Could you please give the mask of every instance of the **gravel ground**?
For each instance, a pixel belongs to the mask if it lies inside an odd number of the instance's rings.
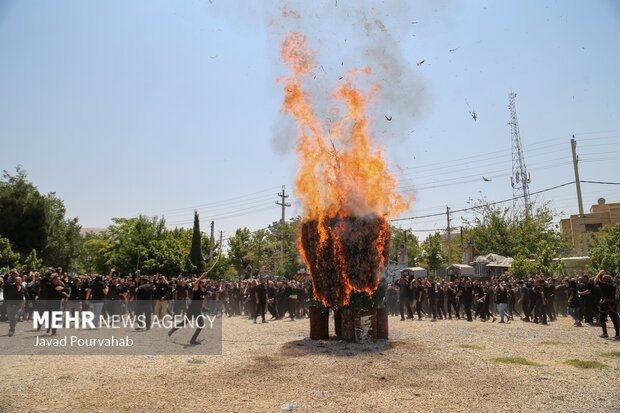
[[[270,322],[256,325],[244,318],[224,318],[222,356],[193,356],[194,363],[187,364],[187,355],[174,362],[170,356],[156,356],[152,360],[141,356],[1,356],[0,360],[3,382],[0,392],[0,411],[190,411],[279,412],[283,403],[299,405],[299,411],[318,412],[471,411],[563,411],[620,412],[620,359],[601,354],[620,350],[620,342],[600,339],[600,328],[573,328],[571,320],[563,318],[547,327],[517,321],[509,324],[466,322],[461,320],[400,322],[397,317],[390,317],[390,340],[364,345],[346,343],[334,339],[326,342],[304,340],[310,329],[308,320]],[[606,368],[583,370],[564,363],[568,359],[596,360],[605,364]],[[511,365],[490,361],[494,357],[525,358],[542,366]],[[328,396],[314,396],[313,391],[328,391]]]

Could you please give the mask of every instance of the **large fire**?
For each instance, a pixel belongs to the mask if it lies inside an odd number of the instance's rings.
[[[295,187],[295,194],[303,204],[303,215],[298,237],[298,249],[311,274],[316,297],[325,305],[340,306],[348,304],[351,291],[363,291],[372,294],[378,286],[381,269],[387,257],[390,232],[387,219],[407,209],[410,203],[396,191],[397,183],[395,176],[390,173],[380,144],[371,138],[369,132],[370,119],[365,109],[381,86],[375,85],[364,92],[354,84],[360,77],[371,73],[370,67],[348,71],[331,96],[334,102],[329,121],[321,121],[315,113],[311,93],[304,85],[312,81],[317,64],[313,52],[307,47],[305,35],[290,31],[281,45],[281,58],[291,71],[290,77],[282,79],[285,95],[282,110],[293,116],[298,128],[296,147],[299,165]],[[340,118],[335,123],[332,118]]]

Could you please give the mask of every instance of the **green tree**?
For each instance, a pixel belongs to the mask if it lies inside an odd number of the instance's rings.
[[[528,259],[524,254],[518,253],[514,258],[511,266],[509,270],[514,276],[520,279],[526,278],[534,274],[536,269],[535,263]]]
[[[437,232],[428,236],[422,243],[423,256],[423,260],[429,272],[433,273],[440,268],[441,264],[445,262],[445,258],[442,250],[441,239],[439,232]]]
[[[407,245],[408,263],[409,266],[418,266],[422,258],[422,251],[417,236],[400,228],[395,227],[391,227],[391,233],[389,257],[389,263],[397,263],[397,256],[402,244],[402,246]],[[406,243],[405,240],[405,234],[406,236]]]
[[[33,249],[42,250],[47,243],[49,221],[48,210],[48,200],[42,195],[32,183],[28,182],[26,173],[19,165],[16,169],[16,175],[12,176],[5,169],[0,185],[0,231],[0,235],[9,239],[17,252],[23,254],[27,254]]]
[[[249,245],[249,250],[246,256],[249,260],[254,270],[262,271],[267,263],[271,254],[275,248],[274,249],[273,241],[269,236],[269,232],[265,229],[261,229],[252,233]]]
[[[165,219],[140,215],[138,217],[132,218],[113,218],[113,224],[108,227],[108,232],[110,237],[116,244],[109,257],[110,266],[114,267],[122,273],[131,273],[142,267],[149,258],[149,253],[152,241],[158,240],[162,239],[166,230],[165,225]]]
[[[43,260],[37,257],[36,249],[33,249],[25,258],[20,266],[20,270],[24,272],[34,271],[38,271],[42,268]]]
[[[66,211],[63,202],[52,193],[43,196],[34,185],[28,181],[26,172],[19,165],[14,176],[4,171],[0,186],[0,234],[10,240],[15,250],[24,258],[34,249],[40,252],[45,264],[49,266],[61,266],[65,268],[70,268],[80,249],[81,238],[79,234],[80,228],[77,218],[71,219],[64,218]]]
[[[77,262],[77,268],[80,272],[95,273],[100,274],[108,272],[112,265],[110,260],[112,253],[118,244],[111,239],[107,231],[97,234],[87,233],[80,249]]]
[[[532,207],[528,214],[512,215],[510,208],[503,208],[496,205],[488,205],[485,200],[474,201],[475,216],[472,220],[463,219],[466,225],[464,239],[472,239],[475,244],[475,250],[479,255],[494,253],[505,256],[515,257],[519,254],[531,259],[535,259],[539,251],[539,242],[543,241],[550,250],[553,258],[571,253],[571,247],[568,238],[561,235],[553,222],[554,214],[547,204]]]
[[[147,250],[146,258],[142,267],[143,271],[150,274],[159,273],[169,276],[177,276],[181,274],[195,274],[196,269],[190,258],[190,252],[194,231],[185,229],[175,229],[166,231],[159,237],[150,241]]]
[[[190,260],[193,265],[194,269],[194,274],[198,276],[204,271],[204,262],[203,255],[201,247],[201,236],[198,211],[194,211],[194,221],[192,241],[191,245],[190,254]]]
[[[0,236],[0,267],[13,268],[18,267],[20,257],[19,253],[13,251],[11,245],[10,241],[6,238]]]
[[[240,275],[249,263],[248,255],[249,255],[252,236],[250,231],[247,227],[237,229],[234,236],[232,236],[228,239],[229,249],[228,256],[231,264],[237,272]]]
[[[589,252],[590,258],[590,264],[589,269],[593,274],[602,269],[606,270],[609,274],[620,274],[620,222],[613,226],[604,226],[598,234],[594,235],[593,242]]]
[[[274,222],[270,227],[270,230],[275,229],[277,224],[278,231],[277,234],[277,241],[275,231],[271,231],[274,237],[274,253],[277,254],[274,261],[277,262],[275,273],[279,276],[284,276],[289,277],[294,275],[301,270],[304,266],[299,254],[296,243],[297,239],[297,231],[300,219],[297,217],[286,223],[284,227],[278,222]],[[282,261],[280,247],[282,233],[284,234],[285,246],[285,252],[284,261]]]

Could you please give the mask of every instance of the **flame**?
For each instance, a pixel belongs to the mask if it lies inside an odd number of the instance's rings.
[[[319,243],[311,247],[317,251],[308,251],[301,241],[301,231],[297,243],[300,254],[310,271],[317,296],[326,305],[347,305],[351,291],[364,291],[371,295],[378,286],[380,271],[387,255],[389,236],[389,226],[386,219],[408,209],[410,201],[396,192],[397,178],[389,172],[387,162],[380,144],[372,139],[369,132],[370,118],[365,110],[381,86],[375,85],[365,92],[356,87],[356,82],[360,77],[370,75],[373,71],[368,67],[349,71],[331,96],[334,103],[332,110],[334,116],[340,118],[336,123],[319,120],[313,108],[312,94],[304,87],[314,76],[314,71],[318,66],[315,60],[315,53],[307,47],[306,36],[298,32],[289,32],[281,45],[281,59],[291,71],[289,78],[278,80],[284,87],[284,98],[282,111],[291,115],[297,123],[296,151],[299,164],[295,186],[295,196],[301,199],[303,210],[302,222],[317,221],[316,233]],[[366,274],[351,274],[351,256],[349,245],[357,235],[350,225],[361,225],[358,221],[346,221],[351,217],[374,217],[371,221],[379,227],[378,231],[370,230],[371,249],[378,259],[368,258],[359,269]],[[318,271],[320,260],[328,256],[334,261],[330,264],[336,274],[326,274]],[[333,278],[337,292],[331,291],[331,299],[325,298],[330,294],[319,287],[328,281],[324,277]],[[370,225],[366,219],[363,225]]]

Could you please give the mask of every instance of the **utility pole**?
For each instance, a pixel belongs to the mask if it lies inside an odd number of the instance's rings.
[[[580,219],[581,223],[582,241],[582,245],[583,253],[586,254],[588,253],[587,237],[586,231],[585,218],[583,207],[582,196],[581,191],[579,174],[578,167],[578,157],[576,153],[576,143],[573,133],[571,141],[571,145],[573,160],[575,179],[577,193],[579,212]]]
[[[463,264],[467,264],[465,257],[465,246],[463,240],[463,228],[461,225],[460,230],[460,241],[462,252],[462,258],[461,263]]]
[[[290,196],[285,194],[285,187],[283,184],[282,188],[282,192],[277,195],[283,200],[280,202],[276,201],[276,205],[281,205],[282,209],[281,224],[281,233],[282,237],[281,242],[281,252],[282,262],[284,262],[285,256],[285,230],[284,232],[285,224],[285,208],[291,206],[290,203],[286,203],[285,200]]]
[[[210,245],[209,260],[211,260],[213,256],[214,242],[214,221],[211,221],[211,226],[210,241]]]
[[[448,252],[448,265],[452,265],[452,257],[451,238],[450,217],[450,211],[448,206],[446,206],[447,222],[447,232]]]
[[[405,268],[408,268],[408,251],[407,247],[408,243],[407,232],[411,230],[410,229],[406,229],[404,232],[405,239],[404,240],[404,262]]]

